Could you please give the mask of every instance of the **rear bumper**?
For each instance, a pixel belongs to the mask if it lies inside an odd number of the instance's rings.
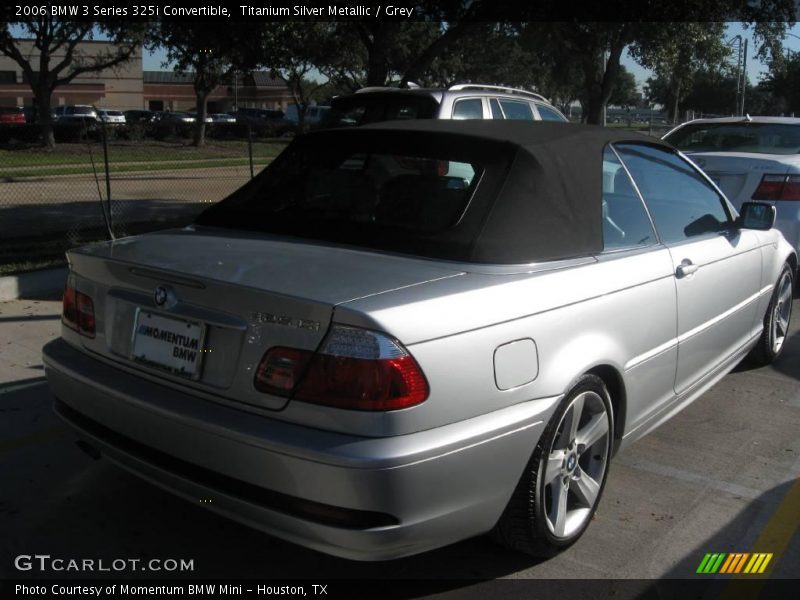
[[[46,374],[56,399],[55,410],[67,423],[111,460],[150,481],[204,507],[293,542],[342,557],[360,560],[384,560],[414,554],[489,531],[501,514],[559,397],[539,399],[454,424],[412,434],[385,438],[366,438],[317,430],[230,408],[170,389],[122,371],[75,348],[60,339],[47,344],[43,351]]]

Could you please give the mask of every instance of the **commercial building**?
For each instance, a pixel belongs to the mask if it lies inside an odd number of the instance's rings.
[[[137,50],[132,59],[114,68],[78,76],[71,83],[60,86],[55,90],[52,99],[52,106],[68,104],[90,104],[110,108],[119,108],[140,107],[143,92],[142,61],[141,51]],[[0,106],[34,106],[34,97],[30,84],[20,66],[9,57],[0,54]],[[76,47],[74,54],[76,60],[88,59],[114,50],[113,43],[101,41],[84,41]],[[39,54],[34,45],[34,40],[17,40],[17,46],[33,65],[38,64]],[[52,54],[50,64],[55,64],[64,59],[65,47]]]
[[[181,111],[196,110],[196,105],[191,73],[177,73],[169,71],[143,71],[141,51],[137,50],[131,60],[109,69],[76,77],[71,83],[57,87],[53,94],[52,105],[86,104],[118,110],[139,109]],[[285,110],[293,100],[288,88],[282,81],[265,72],[257,72],[250,74],[239,74],[226,84],[218,86],[208,97],[208,112],[227,112],[239,107],[275,109]],[[34,94],[21,67],[10,58],[0,54],[0,106],[35,106]],[[90,58],[113,50],[113,43],[100,41],[85,41],[75,48],[76,57]],[[17,45],[33,65],[38,63],[38,52],[32,40],[17,40]],[[52,55],[51,64],[55,64],[64,58],[64,49]]]

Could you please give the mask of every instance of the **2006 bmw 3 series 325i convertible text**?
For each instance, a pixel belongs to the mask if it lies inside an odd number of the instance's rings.
[[[102,454],[148,480],[209,508],[285,539],[335,555],[367,561],[407,556],[489,531],[502,544],[533,554],[550,555],[580,538],[597,507],[614,452],[650,431],[702,394],[749,353],[763,363],[780,355],[788,329],[797,257],[775,229],[773,207],[747,202],[738,215],[710,180],[670,145],[642,135],[557,123],[415,121],[324,131],[298,137],[260,176],[202,214],[191,227],[87,246],[70,252],[61,338],[44,347],[44,359],[57,413]]]

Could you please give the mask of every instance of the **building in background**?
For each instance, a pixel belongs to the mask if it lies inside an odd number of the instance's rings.
[[[286,110],[289,104],[293,102],[292,96],[284,82],[265,72],[257,72],[250,74],[240,74],[228,83],[217,87],[207,98],[207,113],[231,112],[239,108],[254,108]],[[165,71],[144,71],[143,76],[143,108],[156,111],[192,111],[196,109],[196,105],[191,73],[180,73]]]
[[[113,68],[78,76],[70,83],[56,88],[52,98],[52,106],[75,104],[95,104],[99,107],[114,109],[122,109],[141,106],[143,87],[141,50],[137,51],[132,59]],[[0,54],[0,106],[34,106],[34,97],[30,84],[20,66],[9,57]],[[103,41],[84,41],[76,47],[76,56],[94,56],[108,51],[113,44]],[[30,58],[33,65],[37,61],[38,53],[33,40],[17,40],[17,46]],[[55,63],[65,57],[55,52],[50,62]]]
[[[52,98],[52,106],[82,104],[117,110],[139,109],[181,111],[196,111],[196,105],[191,73],[183,74],[167,71],[143,71],[141,50],[137,51],[132,59],[113,68],[76,77],[71,83],[57,87]],[[208,112],[227,112],[241,107],[285,110],[293,99],[285,83],[263,71],[250,74],[240,74],[228,84],[219,86],[208,98]],[[0,55],[0,106],[34,106],[35,102],[31,87],[19,65],[8,57]],[[102,41],[84,41],[76,47],[76,54],[84,56],[91,56],[107,51],[113,44]],[[17,45],[36,63],[38,53],[32,40],[18,40]],[[52,61],[62,60],[64,55],[54,54]]]

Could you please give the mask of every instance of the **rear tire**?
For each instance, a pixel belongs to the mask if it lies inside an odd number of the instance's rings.
[[[575,543],[587,528],[598,505],[605,483],[611,456],[613,436],[613,414],[609,393],[602,379],[594,375],[583,375],[562,401],[541,437],[507,506],[491,534],[494,540],[505,546],[534,556],[549,557]]]
[[[789,264],[785,264],[776,285],[769,305],[764,318],[764,328],[757,344],[750,352],[749,357],[752,361],[760,365],[770,364],[778,358],[782,352],[788,335],[792,309],[793,293],[793,270]]]

